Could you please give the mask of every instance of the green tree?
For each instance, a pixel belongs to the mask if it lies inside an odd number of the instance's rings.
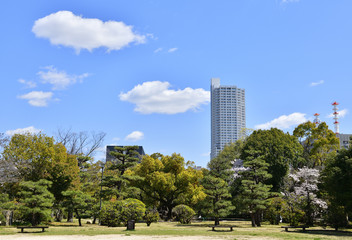
[[[206,197],[203,203],[203,212],[205,211],[207,215],[214,217],[215,221],[215,225],[219,225],[219,221],[220,217],[225,217],[230,214],[231,211],[235,209],[235,207],[231,205],[231,200],[230,202],[231,195],[229,192],[229,188],[228,183],[221,178],[212,176],[210,171],[202,180],[202,183],[205,189]]]
[[[177,205],[172,211],[174,215],[175,215],[177,220],[182,224],[190,224],[192,220],[192,219],[195,215],[195,211],[190,207],[186,205],[180,204],[181,205]]]
[[[104,188],[103,192],[105,196],[110,196],[110,197],[114,196],[118,199],[127,197],[134,189],[131,189],[129,182],[135,178],[133,175],[125,174],[127,170],[131,169],[133,167],[138,163],[139,159],[139,155],[137,151],[139,146],[126,146],[124,147],[115,147],[115,150],[110,152],[110,155],[114,157],[114,158],[106,167],[107,170],[102,184],[105,188]]]
[[[68,211],[70,211],[74,212],[79,222],[79,226],[82,226],[81,219],[84,218],[88,218],[92,216],[92,212],[93,200],[90,195],[81,191],[75,190],[70,190],[63,192],[64,197],[65,195],[64,205]]]
[[[122,220],[120,211],[119,202],[105,201],[100,212],[100,224],[103,225],[110,227],[115,227],[119,226]]]
[[[322,172],[321,177],[321,188],[327,192],[329,201],[335,206],[341,206],[346,212],[346,214],[352,212],[352,150],[351,146],[348,150],[340,149],[336,157],[328,160],[325,167]]]
[[[259,157],[268,164],[267,170],[271,177],[266,179],[265,184],[272,185],[272,191],[278,192],[283,183],[283,179],[287,174],[290,166],[298,166],[302,160],[301,154],[303,150],[296,138],[275,128],[268,130],[256,130],[248,137],[242,149],[242,152],[240,157],[243,161],[248,158]]]
[[[12,166],[12,175],[16,180],[16,182],[25,181],[38,181],[41,179],[45,179],[52,182],[49,189],[55,196],[56,201],[61,201],[63,197],[61,192],[67,190],[72,185],[79,182],[78,175],[79,170],[77,165],[77,161],[75,157],[67,154],[64,146],[60,144],[55,143],[53,138],[47,136],[41,133],[35,134],[25,133],[27,134],[17,134],[13,135],[9,143],[5,146],[2,160]]]
[[[241,181],[243,189],[242,195],[243,197],[243,202],[247,205],[249,214],[251,215],[252,226],[254,227],[258,226],[260,228],[262,219],[261,218],[264,209],[266,209],[268,200],[271,196],[270,191],[273,186],[263,183],[272,176],[267,171],[269,164],[265,162],[263,155],[262,157],[260,151],[251,150],[247,150],[245,154],[246,158],[243,159],[243,165],[247,170],[240,172],[242,179]]]
[[[297,126],[293,132],[293,134],[299,141],[303,147],[303,156],[305,160],[304,165],[310,167],[322,166],[325,162],[330,156],[335,154],[337,149],[339,148],[339,140],[334,132],[329,129],[327,123],[323,122],[317,125],[309,121]],[[296,167],[303,167],[302,164]]]
[[[53,206],[54,196],[48,190],[52,182],[42,179],[36,182],[30,181],[21,182],[20,185],[22,190],[19,194],[20,211],[23,217],[23,220],[29,222],[34,226],[44,221],[49,221],[51,217],[51,207]]]
[[[120,205],[119,205],[121,209],[120,212],[122,221],[127,225],[127,222],[131,220],[138,221],[138,220],[142,220],[145,214],[146,210],[145,204],[139,200],[137,199],[127,198],[129,199],[123,200],[121,201]]]
[[[149,206],[153,206],[158,207],[159,210],[165,214],[167,219],[171,219],[172,215],[172,209],[179,204],[185,204],[192,206],[196,204],[205,197],[200,181],[203,172],[195,170],[193,165],[189,162],[185,163],[184,158],[178,154],[175,153],[170,156],[161,156],[160,154],[154,155],[155,158],[147,155],[143,157],[142,161],[128,175],[140,176],[133,181],[133,185],[137,187],[141,190],[140,199]]]
[[[147,209],[145,214],[144,219],[148,227],[149,225],[150,227],[151,223],[156,222],[158,221],[160,217],[158,212],[156,208],[151,208]]]

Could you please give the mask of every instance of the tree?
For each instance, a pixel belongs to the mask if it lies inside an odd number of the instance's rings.
[[[271,177],[266,179],[265,184],[272,185],[272,191],[278,192],[283,182],[283,178],[287,175],[290,165],[293,166],[299,165],[302,160],[301,155],[303,150],[296,138],[275,128],[268,130],[256,130],[246,140],[241,153],[240,159],[244,160],[248,158],[253,158],[252,154],[255,150],[255,158],[259,157],[268,164],[267,170]]]
[[[60,144],[55,143],[53,138],[47,136],[41,133],[35,134],[25,133],[27,134],[17,134],[13,135],[9,143],[5,146],[2,159],[7,165],[12,166],[12,170],[9,174],[15,178],[15,182],[24,181],[38,181],[41,179],[46,179],[52,182],[49,190],[55,195],[55,199],[59,201],[62,199],[61,192],[68,189],[73,184],[78,182],[78,168],[76,159],[72,155],[68,155],[64,146]]]
[[[328,160],[325,167],[322,172],[321,179],[321,186],[323,190],[327,192],[329,202],[336,206],[341,206],[346,211],[345,214],[352,212],[352,149],[351,147],[347,150],[343,149],[339,150],[337,156]]]
[[[192,219],[195,215],[195,211],[190,207],[186,205],[180,204],[181,205],[177,205],[172,211],[174,215],[175,215],[177,220],[182,224],[190,224],[192,220]]]
[[[299,141],[303,147],[303,156],[305,160],[305,166],[311,167],[322,166],[331,154],[335,154],[337,149],[339,148],[339,140],[334,132],[328,129],[328,125],[324,122],[317,125],[309,121],[297,126],[293,132],[293,134]],[[297,167],[303,167],[302,164]]]
[[[37,225],[43,221],[47,221],[51,218],[50,213],[51,215],[51,208],[53,205],[54,197],[48,190],[52,182],[42,179],[36,182],[30,181],[21,182],[20,185],[23,190],[19,193],[20,199],[19,198],[20,205],[20,211],[23,216],[23,220],[30,222],[33,226]]]
[[[316,194],[318,191],[318,180],[320,175],[319,170],[315,169],[311,169],[306,167],[299,169],[296,173],[288,175],[293,179],[294,185],[293,189],[294,191],[294,195],[300,197],[302,201],[303,205],[301,206],[303,211],[305,212],[305,221],[306,225],[311,226],[313,225],[314,216],[315,216],[319,209],[326,209],[327,207],[326,202],[318,198]]]
[[[83,218],[87,218],[92,216],[92,212],[93,200],[90,195],[78,190],[69,190],[62,193],[65,197],[64,205],[68,211],[71,211],[75,213],[77,218],[79,222],[79,226],[82,226],[81,219]]]
[[[132,191],[129,184],[130,181],[136,177],[132,175],[125,174],[125,172],[133,167],[137,164],[139,160],[138,155],[139,157],[138,151],[137,153],[138,146],[126,146],[124,147],[115,147],[115,151],[111,151],[110,153],[114,158],[109,165],[105,168],[107,169],[102,185],[105,187],[103,191],[104,195],[110,196],[116,196],[116,199],[127,197],[128,193]]]
[[[127,226],[127,222],[132,220],[137,221],[143,219],[144,215],[145,215],[146,209],[145,204],[139,200],[130,198],[129,198],[125,200],[122,200],[120,205],[119,205],[121,209],[120,211],[121,215],[121,219]]]
[[[243,165],[247,170],[240,172],[242,179],[241,181],[243,189],[242,195],[243,197],[243,202],[247,205],[249,214],[251,215],[252,226],[254,227],[258,226],[260,228],[262,219],[261,218],[263,210],[265,210],[267,206],[267,200],[273,195],[269,193],[272,187],[272,186],[264,183],[267,179],[271,178],[271,174],[267,171],[269,164],[265,162],[264,157],[262,156],[260,151],[250,150],[246,150],[245,154],[243,154],[247,157],[243,159]]]
[[[153,206],[158,207],[159,211],[165,213],[167,219],[171,219],[172,215],[172,209],[179,204],[185,204],[192,206],[196,204],[205,197],[200,181],[202,177],[202,172],[194,169],[191,162],[185,163],[184,158],[180,155],[175,153],[170,156],[166,156],[154,155],[155,158],[145,155],[140,163],[134,169],[130,171],[128,175],[140,177],[135,179],[132,182],[134,186],[140,188],[140,199],[149,206]]]
[[[231,205],[231,200],[230,202],[231,195],[229,192],[229,188],[228,183],[221,178],[212,176],[210,171],[202,180],[202,184],[205,190],[206,196],[204,203],[204,207],[203,211],[207,211],[210,216],[214,217],[215,221],[214,225],[219,225],[219,221],[220,217],[226,217],[235,207]]]
[[[58,129],[56,136],[57,141],[65,146],[67,150],[67,153],[72,155],[88,157],[92,157],[97,149],[101,147],[107,133],[101,132],[97,133],[93,132],[90,134],[86,132],[72,132],[71,129],[65,130],[67,129]]]
[[[147,209],[145,214],[144,219],[148,227],[152,224],[150,223],[156,222],[158,221],[160,217],[158,212],[156,208],[151,208]]]

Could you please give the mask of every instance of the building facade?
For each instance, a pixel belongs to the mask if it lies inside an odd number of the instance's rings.
[[[348,149],[350,146],[350,139],[352,136],[352,134],[341,134],[339,133],[335,135],[339,138],[340,142],[340,149]]]
[[[211,81],[211,159],[217,156],[224,146],[229,143],[234,142],[239,139],[244,132],[243,130],[246,128],[245,99],[245,90],[232,85],[230,86],[220,85],[220,78],[212,78]]]

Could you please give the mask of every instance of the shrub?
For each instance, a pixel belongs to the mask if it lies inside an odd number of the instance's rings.
[[[177,220],[182,224],[187,224],[191,223],[191,221],[194,215],[195,215],[195,211],[193,209],[186,205],[180,204],[182,205],[177,205],[172,211],[175,216],[176,216],[176,220]]]
[[[108,202],[103,205],[103,206],[100,213],[100,224],[103,225],[111,227],[115,227],[121,224],[121,215],[119,207],[117,203]]]
[[[147,226],[150,226],[152,222],[157,222],[159,219],[159,215],[158,211],[154,208],[155,209],[148,209],[145,214],[144,219],[146,222]]]
[[[144,203],[136,199],[128,198],[128,199],[121,201],[120,207],[121,209],[121,219],[126,225],[128,221],[132,220],[137,221],[143,219],[143,217],[145,214],[146,209]]]

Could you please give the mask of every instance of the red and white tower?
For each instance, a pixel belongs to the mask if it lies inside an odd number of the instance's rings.
[[[340,104],[336,102],[334,102],[333,104],[332,102],[333,108],[334,121],[335,129],[335,133],[338,134],[339,134],[339,128],[338,113],[339,115],[338,111],[338,107],[336,107]]]
[[[315,116],[314,123],[317,125],[321,124],[320,123],[319,115],[321,115],[319,113],[315,113],[314,116]]]

